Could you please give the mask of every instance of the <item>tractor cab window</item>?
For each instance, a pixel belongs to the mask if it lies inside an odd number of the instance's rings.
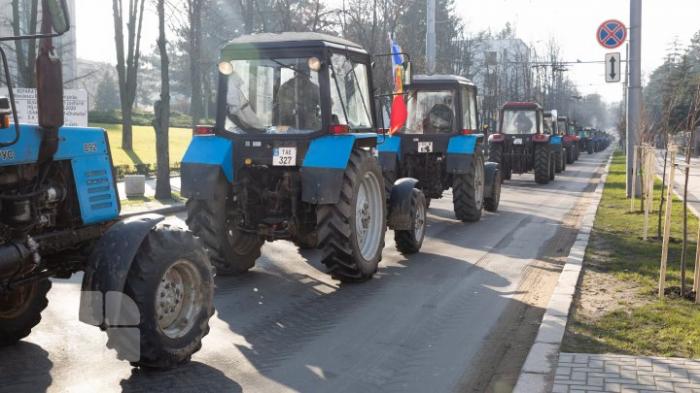
[[[462,128],[468,130],[477,130],[477,123],[476,98],[471,89],[463,88],[461,90],[462,99],[463,121]]]
[[[331,57],[330,72],[332,109],[331,123],[348,125],[352,130],[372,128],[372,123],[368,72],[366,64],[354,62],[346,56],[334,53]]]
[[[554,130],[552,126],[553,124],[551,118],[552,117],[544,117],[544,133],[547,134],[554,134]]]
[[[563,133],[569,134],[569,130],[568,130],[566,125],[566,121],[563,120],[559,120],[557,121],[558,125],[558,129]]]
[[[503,111],[502,128],[502,133],[507,134],[533,134],[537,132],[537,111],[533,110],[517,109],[519,110],[507,109]]]
[[[226,98],[227,115],[226,120],[226,130],[237,133],[300,134],[321,130],[321,110],[318,72],[309,69],[307,58],[271,58],[269,59],[243,60],[234,60],[230,62],[233,70],[228,77],[228,88]]]
[[[454,129],[455,115],[454,98],[454,92],[450,90],[446,91],[437,91],[413,90],[408,93],[407,104],[408,116],[405,129],[405,133],[414,134],[423,134],[452,133]]]

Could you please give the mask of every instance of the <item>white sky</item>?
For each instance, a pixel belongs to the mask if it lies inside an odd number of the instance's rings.
[[[575,61],[603,60],[606,52],[596,41],[595,32],[599,24],[606,19],[619,19],[629,26],[629,0],[456,0],[456,10],[466,23],[468,31],[476,31],[488,28],[498,32],[509,20],[514,25],[517,35],[529,44],[534,44],[541,53],[552,36],[559,42],[564,60]],[[700,0],[643,0],[642,55],[643,75],[647,75],[662,63],[667,50],[676,36],[685,47],[695,31],[700,30],[700,24],[696,21],[700,13]],[[77,52],[78,58],[115,63],[112,0],[76,0]],[[609,102],[618,101],[623,93],[620,84],[605,84],[603,64],[571,65],[568,74],[584,94],[599,92]],[[157,33],[157,23],[154,13],[153,1],[147,1],[148,14],[145,19],[142,48],[149,50],[154,46]]]

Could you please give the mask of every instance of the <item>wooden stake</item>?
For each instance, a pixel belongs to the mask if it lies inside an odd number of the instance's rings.
[[[634,146],[632,154],[633,154],[633,160],[632,177],[633,179],[631,183],[630,206],[630,213],[633,213],[634,211],[636,189],[637,169],[638,164],[637,161],[638,151],[638,147]]]
[[[659,280],[658,295],[660,300],[664,300],[665,281],[667,266],[669,241],[670,237],[673,190],[675,167],[675,156],[676,154],[675,147],[671,147],[669,151],[671,158],[669,180],[666,195],[667,195],[663,238],[662,249],[661,263]]]
[[[700,303],[700,296],[698,296],[698,291],[700,284],[700,226],[699,224],[696,240],[696,251],[695,264],[693,286],[693,290],[696,294],[695,299],[696,304]]]

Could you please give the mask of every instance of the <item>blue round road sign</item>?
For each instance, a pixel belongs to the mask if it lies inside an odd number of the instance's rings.
[[[612,19],[604,22],[598,28],[596,35],[598,41],[604,48],[613,49],[619,47],[626,40],[627,34],[627,30],[624,24],[617,20]]]

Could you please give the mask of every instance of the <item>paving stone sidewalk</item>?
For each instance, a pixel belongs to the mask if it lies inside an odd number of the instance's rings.
[[[686,393],[700,393],[700,361],[680,358],[671,358],[602,354],[560,353],[552,393],[604,392],[627,393],[665,392]]]

